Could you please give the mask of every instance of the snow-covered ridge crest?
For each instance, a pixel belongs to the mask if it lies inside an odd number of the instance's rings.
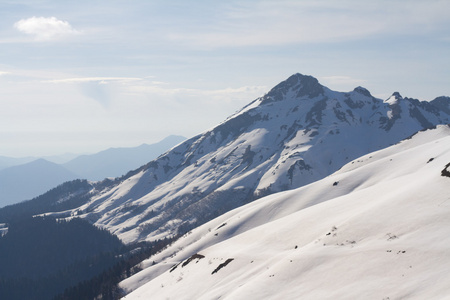
[[[420,130],[434,125],[450,123],[450,115],[446,111],[450,102],[450,98],[441,97],[428,103],[403,97],[392,105],[374,97],[365,89],[359,86],[350,92],[335,92],[322,85],[313,77],[295,73],[263,96],[215,127],[178,145],[155,160],[119,179],[105,183],[90,195],[90,201],[71,212],[110,230],[128,243],[143,240],[154,240],[170,235],[181,234],[230,210],[272,193],[300,187],[320,179],[334,172],[350,161],[365,154],[394,144]]]

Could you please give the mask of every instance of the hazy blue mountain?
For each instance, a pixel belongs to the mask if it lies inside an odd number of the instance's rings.
[[[19,158],[14,157],[0,156],[0,170],[10,167],[25,164],[41,158],[54,163],[61,164],[65,163],[79,156],[79,154],[67,153],[65,154],[58,155],[39,157],[32,156],[24,157],[17,157]]]
[[[62,164],[66,163],[71,160],[81,155],[79,152],[78,154],[72,153],[64,153],[64,154],[48,156],[41,157],[39,158],[44,158],[44,159],[58,164]]]
[[[0,156],[0,170],[6,169],[6,168],[31,162],[32,161],[38,159],[35,157],[24,157],[18,158],[12,157]]]
[[[55,156],[49,156],[44,158],[26,157],[22,158],[0,157],[0,207],[22,201],[31,199],[66,181],[78,178],[83,178],[91,180],[101,180],[107,177],[114,177],[122,175],[145,164],[154,159],[175,145],[185,140],[184,137],[172,135],[157,143],[149,145],[145,144],[137,147],[129,148],[113,148],[89,155],[82,155],[74,158],[75,154],[66,154]],[[64,164],[57,164],[60,162],[64,162]]]
[[[129,171],[137,168],[156,158],[163,153],[186,139],[187,138],[180,136],[172,135],[155,144],[143,144],[137,147],[123,148],[112,148],[90,155],[82,155],[71,160],[63,165],[66,168],[74,173],[78,174],[82,178],[92,180],[102,180],[108,177],[117,177],[123,175]]]
[[[0,171],[0,207],[26,200],[31,199],[66,181],[73,180],[79,177],[62,166],[43,159],[38,159],[24,164],[7,168]]]

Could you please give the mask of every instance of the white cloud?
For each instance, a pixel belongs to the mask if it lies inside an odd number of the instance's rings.
[[[0,76],[6,75],[11,73],[10,72],[0,71]]]
[[[34,36],[35,40],[40,41],[46,41],[68,36],[80,33],[77,30],[73,29],[71,25],[66,21],[59,20],[55,17],[32,17],[27,19],[22,19],[14,24],[14,27],[21,32],[29,35]]]

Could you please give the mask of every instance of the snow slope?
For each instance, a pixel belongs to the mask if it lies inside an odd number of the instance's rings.
[[[321,180],[294,190],[273,194],[231,211],[191,231],[166,249],[142,263],[144,270],[122,282],[121,286],[128,294],[124,299],[379,299],[450,299],[450,258],[450,177],[444,176],[450,165],[450,127],[446,125],[418,133],[411,138],[391,147],[368,154],[348,163],[335,173]]]

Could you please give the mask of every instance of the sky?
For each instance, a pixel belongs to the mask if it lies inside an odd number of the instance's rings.
[[[223,1],[215,0],[170,1],[144,0],[92,0],[88,1],[0,0],[0,156],[18,157],[55,155],[65,153],[93,153],[112,147],[130,147],[157,142],[171,134],[192,137],[211,128],[294,73],[311,75],[333,90],[347,92],[359,85],[366,88],[375,96],[386,100],[396,90],[403,96],[429,101],[441,95],[450,96],[450,0],[380,0],[376,1],[332,0]]]

